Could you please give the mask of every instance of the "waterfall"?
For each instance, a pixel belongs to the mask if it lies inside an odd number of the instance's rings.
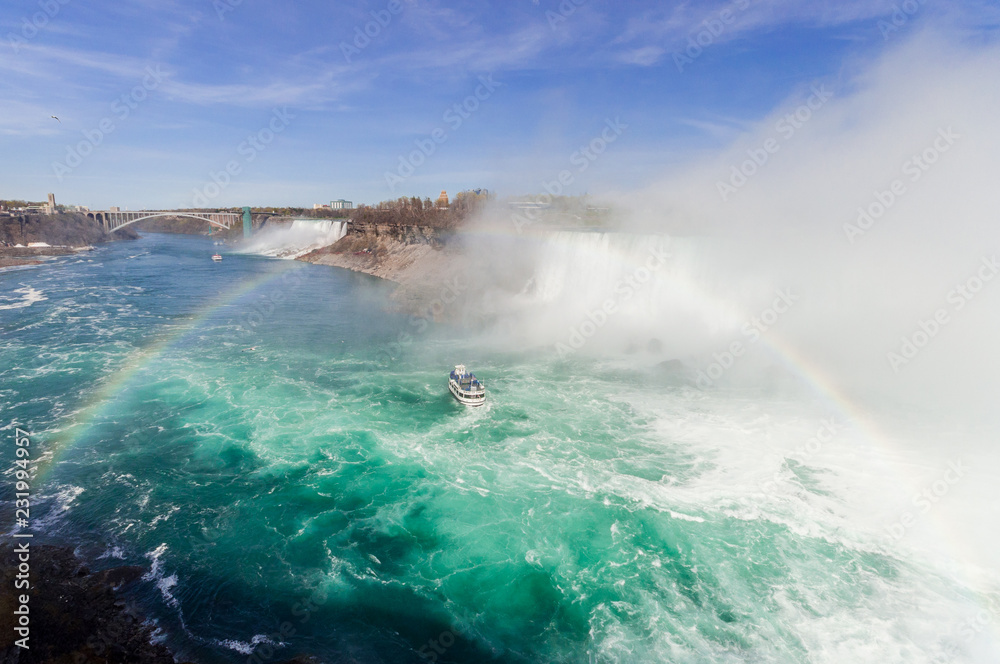
[[[320,248],[335,243],[346,234],[346,222],[341,220],[327,220],[295,219],[291,225],[266,227],[242,246],[242,252],[251,253],[286,259],[293,259]]]
[[[745,315],[746,288],[757,290],[756,286],[724,278],[723,260],[712,252],[710,238],[674,238],[664,235],[582,231],[558,231],[538,235],[533,273],[512,304],[518,327],[524,330],[534,342],[543,344],[576,342],[575,346],[587,345],[592,338],[601,338],[600,350],[664,349],[672,352],[695,351],[704,346],[707,337],[736,330]]]

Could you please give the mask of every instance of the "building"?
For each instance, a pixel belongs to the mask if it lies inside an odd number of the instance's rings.
[[[53,214],[56,212],[56,208],[55,197],[54,193],[48,193],[48,201],[47,206],[48,210],[47,210],[49,214]]]
[[[118,206],[112,206],[109,208],[109,212],[120,212],[120,207]]]
[[[315,210],[324,209],[328,209],[332,206],[325,204],[314,204],[313,209]]]
[[[440,195],[436,202],[437,207],[447,208],[449,205],[449,199],[447,194],[445,190],[442,190]]]
[[[516,210],[545,210],[551,208],[551,204],[534,201],[512,201],[508,203],[508,208]]]
[[[341,199],[331,201],[331,202],[329,207],[333,209],[353,209],[353,202]]]

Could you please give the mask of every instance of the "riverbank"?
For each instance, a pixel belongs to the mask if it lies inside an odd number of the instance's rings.
[[[44,264],[45,260],[37,260],[41,258],[48,258],[74,254],[86,251],[90,251],[94,248],[90,245],[81,247],[0,247],[0,268],[19,267]]]
[[[334,244],[315,250],[298,258],[303,262],[338,267],[384,279],[398,285],[391,298],[400,310],[410,314],[436,318],[442,314],[438,311],[428,313],[428,309],[441,294],[442,285],[454,282],[461,256],[451,241],[456,237],[453,233],[425,226],[398,226],[375,224],[351,224],[346,235]],[[458,294],[452,293],[448,301],[454,302]]]
[[[68,548],[41,544],[29,544],[27,553],[32,583],[30,590],[0,594],[0,663],[43,664],[84,662],[88,664],[170,664],[180,661],[169,649],[156,641],[155,625],[128,596],[137,585],[147,580],[149,570],[141,566],[128,565],[93,571]],[[22,554],[12,544],[1,544],[0,549],[0,583],[6,588],[13,588]],[[30,616],[27,649],[19,647],[15,642],[23,638],[14,629],[18,620],[19,595],[28,595]],[[308,656],[298,656],[281,664],[320,664],[319,660]]]
[[[41,264],[46,261],[39,259],[73,254],[93,249],[93,245],[116,241],[138,239],[135,229],[127,228],[109,234],[98,222],[81,213],[62,213],[51,215],[28,214],[24,215],[0,215],[0,268],[21,267]],[[28,246],[36,243],[43,246]]]
[[[24,259],[4,257],[5,256],[0,255],[0,268],[4,268],[26,266],[42,264],[44,261],[36,260]]]
[[[139,664],[173,664],[175,659],[166,647],[151,642],[154,630],[134,605],[122,598],[122,592],[138,583],[148,570],[137,566],[128,566],[92,571],[67,548],[30,544],[28,553],[32,586],[30,590],[0,594],[0,661],[27,664],[55,662],[90,662],[97,664],[124,662]],[[14,588],[18,556],[13,545],[4,544],[0,546],[0,581],[4,588]],[[30,620],[28,648],[24,649],[14,643],[20,638],[15,631],[18,605],[16,595],[26,595],[29,599]]]
[[[73,248],[90,246],[112,241],[135,239],[139,236],[134,229],[127,227],[109,234],[100,223],[82,213],[74,212],[55,214],[29,214],[0,216],[0,245],[21,245],[26,248],[32,243],[45,243],[52,248],[63,247]]]

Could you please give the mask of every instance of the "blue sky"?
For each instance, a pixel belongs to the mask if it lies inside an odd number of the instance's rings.
[[[643,188],[695,155],[724,147],[777,106],[820,80],[836,86],[926,25],[946,18],[971,35],[997,24],[997,3],[898,0],[670,2],[578,0],[299,2],[249,0],[7,0],[0,12],[0,198],[42,199],[52,190],[61,203],[139,208],[252,205],[310,205],[339,198],[369,203],[402,195],[436,196],[439,191],[486,187],[503,195],[539,192],[570,164],[576,150],[600,136],[609,121],[623,128],[612,144],[565,188],[569,194]]]

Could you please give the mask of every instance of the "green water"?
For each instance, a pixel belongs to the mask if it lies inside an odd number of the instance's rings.
[[[303,652],[330,662],[758,662],[964,661],[966,646],[941,621],[970,611],[970,594],[886,549],[876,535],[852,527],[852,503],[835,473],[818,459],[798,462],[776,453],[776,441],[804,442],[831,412],[809,392],[707,392],[624,364],[583,358],[564,361],[548,350],[500,351],[480,343],[469,331],[429,324],[389,312],[385,283],[331,268],[236,255],[211,263],[212,244],[201,239],[152,235],[38,269],[5,272],[0,400],[7,421],[31,432],[44,467],[33,527],[43,539],[72,545],[95,566],[141,563],[151,571],[129,596],[155,618],[160,637],[183,657],[205,662],[282,661]],[[480,410],[462,407],[446,391],[447,372],[463,362],[488,384],[489,404]],[[788,478],[775,492],[761,487],[776,471]],[[859,445],[848,426],[840,445]]]

